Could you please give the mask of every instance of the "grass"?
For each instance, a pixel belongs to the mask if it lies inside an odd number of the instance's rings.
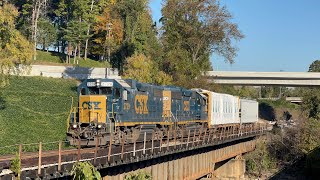
[[[37,51],[37,60],[32,62],[32,64],[51,65],[76,65],[74,64],[73,63],[73,57],[71,60],[71,64],[69,64],[65,63],[66,55],[61,53],[53,52],[49,52],[38,50]],[[88,58],[85,60],[82,58],[80,58],[79,61],[79,66],[84,67],[98,67],[102,68],[111,67],[109,63],[105,62],[101,62]]]
[[[63,141],[66,137],[66,122],[69,114],[71,103],[71,96],[77,101],[76,94],[77,81],[73,80],[58,79],[39,77],[22,77],[12,76],[10,79],[10,85],[9,85],[0,91],[0,147],[22,143],[23,144],[43,142]],[[16,153],[17,147],[12,148],[0,148],[0,154]],[[24,150],[29,151],[37,150],[37,146],[25,147]]]

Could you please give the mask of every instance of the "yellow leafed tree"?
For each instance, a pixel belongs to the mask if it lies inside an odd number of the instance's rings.
[[[8,76],[10,72],[14,69],[16,64],[29,64],[31,61],[33,53],[32,49],[32,45],[21,35],[19,31],[15,29],[15,19],[18,15],[17,9],[11,4],[5,3],[0,9],[0,87],[5,86],[8,82]]]
[[[125,78],[128,78],[137,80],[141,82],[150,83],[155,83],[161,85],[168,85],[172,83],[172,77],[168,75],[162,71],[160,71],[155,67],[157,67],[150,58],[142,54],[134,54],[134,55],[128,58],[127,59],[127,63],[125,66],[124,72],[123,74]]]
[[[93,30],[95,34],[98,34],[94,40],[94,42],[103,46],[109,46],[114,47],[121,44],[123,40],[123,23],[121,19],[119,13],[118,15],[116,11],[112,11],[113,8],[114,10],[115,2],[111,2],[106,8],[105,6],[103,13],[99,16],[97,16],[97,23],[94,25]],[[108,29],[107,25],[111,23],[110,37],[107,33]]]

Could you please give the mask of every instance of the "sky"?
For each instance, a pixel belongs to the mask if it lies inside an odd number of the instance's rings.
[[[221,4],[226,6],[233,16],[232,21],[238,24],[240,30],[246,37],[240,41],[234,44],[239,48],[238,55],[235,59],[235,63],[231,65],[225,62],[223,58],[215,55],[211,55],[211,60],[214,70],[225,71],[270,71],[303,72],[307,71],[310,64],[315,60],[320,59],[320,0],[221,0]],[[161,0],[150,0],[150,7],[154,21],[158,21],[161,16]]]

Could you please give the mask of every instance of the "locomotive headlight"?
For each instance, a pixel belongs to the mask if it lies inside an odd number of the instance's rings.
[[[102,128],[102,125],[100,124],[96,127],[98,127],[98,129]]]
[[[77,128],[77,124],[73,124],[72,126],[75,130]]]
[[[101,82],[100,79],[97,79],[96,82],[97,87],[100,87],[101,86]]]

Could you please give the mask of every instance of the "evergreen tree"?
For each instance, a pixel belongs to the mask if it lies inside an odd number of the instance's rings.
[[[56,28],[54,26],[48,19],[40,18],[39,23],[38,36],[39,44],[41,44],[43,50],[47,50],[48,52],[49,46],[50,46],[54,44],[56,42],[57,34]]]
[[[67,29],[65,29],[65,33],[64,38],[68,43],[68,45],[72,46],[74,50],[74,64],[78,64],[78,61],[76,61],[77,52],[80,59],[80,52],[81,44],[88,37],[86,34],[87,27],[87,23],[83,22],[74,21],[70,21],[68,24]]]

